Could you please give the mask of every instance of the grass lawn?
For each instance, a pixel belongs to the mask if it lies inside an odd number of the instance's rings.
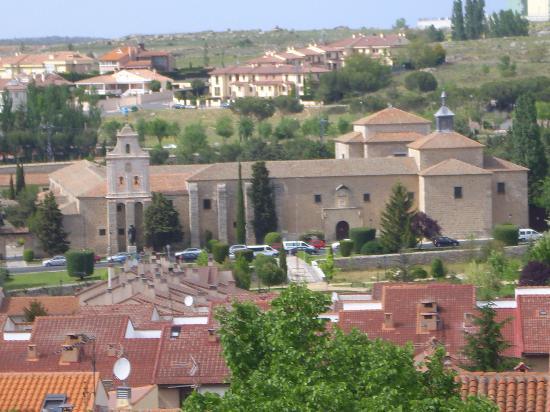
[[[24,289],[45,286],[58,286],[62,284],[78,283],[78,278],[70,277],[66,271],[58,271],[56,272],[43,272],[29,273],[18,275],[11,275],[9,280],[3,285],[6,290]],[[100,268],[95,270],[94,275],[86,278],[87,281],[103,280],[107,278],[107,268]]]

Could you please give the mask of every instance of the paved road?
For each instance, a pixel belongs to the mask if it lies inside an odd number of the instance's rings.
[[[322,280],[313,269],[313,268],[304,261],[296,256],[287,256],[288,277],[291,282],[304,283],[302,282],[308,283],[321,282]]]
[[[50,267],[36,266],[30,266],[28,267],[18,267],[8,268],[11,274],[15,275],[28,273],[47,272],[56,272],[66,270],[66,266],[54,266]],[[105,262],[95,263],[95,268],[103,268],[109,265]]]

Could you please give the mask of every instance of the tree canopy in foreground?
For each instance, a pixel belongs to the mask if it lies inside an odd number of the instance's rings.
[[[333,334],[326,329],[326,319],[320,319],[319,315],[327,311],[330,304],[330,297],[293,284],[272,302],[271,309],[264,312],[252,303],[234,303],[231,310],[222,309],[216,314],[221,326],[219,331],[224,355],[231,372],[231,386],[223,398],[213,394],[193,394],[184,402],[183,410],[188,411],[421,411],[497,411],[496,405],[478,398],[471,398],[466,401],[461,401],[453,373],[443,367],[444,349],[438,350],[421,371],[415,366],[412,346],[401,347],[381,340],[371,340],[365,335],[357,331],[345,334],[337,329]]]

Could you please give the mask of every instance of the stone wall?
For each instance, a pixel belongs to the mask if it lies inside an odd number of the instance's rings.
[[[459,263],[468,261],[474,256],[479,256],[481,253],[480,249],[453,249],[449,250],[433,250],[422,252],[383,255],[361,256],[355,256],[348,258],[334,258],[336,267],[346,270],[363,270],[387,268],[405,264],[408,265],[429,265],[434,258],[439,258],[446,263]],[[518,245],[520,246],[505,247],[504,250],[506,255],[510,257],[521,257],[528,251],[528,245]]]

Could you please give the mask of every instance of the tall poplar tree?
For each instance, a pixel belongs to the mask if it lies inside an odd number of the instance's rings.
[[[277,217],[275,207],[274,195],[272,185],[269,178],[269,172],[266,167],[265,162],[260,161],[252,164],[252,187],[250,197],[254,211],[254,218],[253,222],[255,237],[257,242],[262,242],[265,235],[269,232],[273,232],[277,230]]]
[[[462,0],[455,0],[453,4],[453,9],[451,21],[452,21],[452,40],[457,41],[461,41],[466,39],[465,32],[464,22],[463,5]]]
[[[528,94],[524,94],[518,98],[513,116],[513,123],[510,135],[510,144],[511,160],[518,164],[529,168],[528,176],[529,186],[529,195],[531,201],[539,195],[541,185],[548,172],[548,165],[540,135],[540,130],[537,120],[537,115],[535,101],[532,95]]]
[[[238,177],[237,200],[237,206],[236,229],[236,233],[237,243],[242,244],[246,244],[246,231],[245,210],[244,197],[242,177],[242,166],[239,161],[238,168]]]
[[[411,211],[412,204],[412,200],[408,193],[406,188],[399,182],[393,186],[391,196],[381,217],[381,243],[387,252],[394,253],[405,247],[413,246],[416,242],[414,235],[411,230],[411,221],[413,214]]]
[[[464,13],[464,19],[465,37],[470,40],[472,39],[476,39],[475,35],[476,31],[476,25],[475,21],[476,11],[476,0],[465,0]]]
[[[17,162],[16,169],[15,192],[18,194],[25,189],[26,183],[25,185],[24,169],[22,164],[18,163]]]

